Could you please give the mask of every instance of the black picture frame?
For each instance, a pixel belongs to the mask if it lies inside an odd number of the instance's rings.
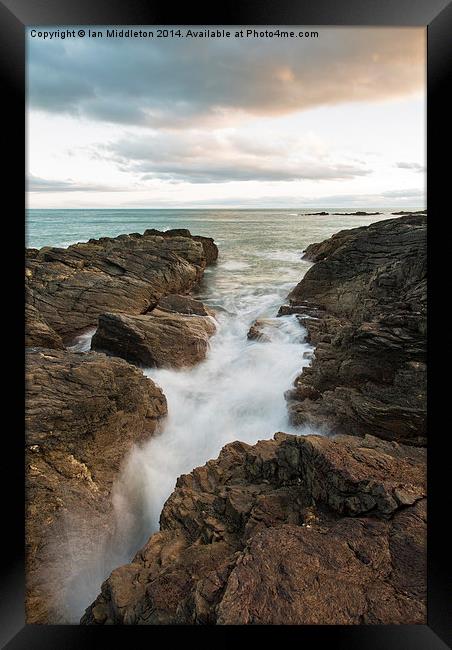
[[[450,545],[446,530],[451,509],[447,482],[449,459],[444,447],[448,432],[447,419],[441,424],[440,415],[448,400],[447,385],[432,387],[434,377],[443,365],[445,324],[435,333],[435,288],[446,276],[447,251],[438,256],[433,254],[433,234],[441,223],[441,240],[444,236],[443,225],[446,205],[446,192],[450,184],[448,166],[441,160],[440,151],[451,152],[448,124],[450,108],[445,99],[452,58],[452,4],[449,0],[280,0],[276,3],[269,0],[225,0],[210,7],[188,4],[176,9],[173,5],[142,0],[72,0],[3,0],[0,4],[0,64],[2,76],[4,123],[3,156],[7,161],[8,180],[3,189],[12,204],[4,217],[4,233],[8,227],[8,247],[13,254],[4,281],[6,285],[6,312],[17,314],[8,326],[8,351],[13,357],[8,367],[5,410],[14,416],[2,435],[3,467],[2,516],[4,549],[1,563],[0,646],[15,649],[82,648],[114,642],[134,644],[147,645],[156,639],[155,632],[169,634],[180,632],[191,642],[210,634],[227,642],[238,634],[243,642],[261,631],[276,633],[279,642],[294,640],[308,644],[329,644],[335,648],[382,650],[438,650],[449,647],[452,641]],[[24,558],[23,369],[23,280],[24,211],[25,181],[24,177],[25,27],[32,25],[68,26],[89,24],[178,25],[270,25],[426,26],[428,42],[427,158],[428,168],[428,209],[430,224],[428,238],[429,282],[429,339],[428,346],[429,392],[428,403],[429,423],[428,470],[429,489],[428,560],[428,625],[421,626],[279,626],[270,630],[269,626],[232,628],[191,627],[155,629],[116,626],[112,629],[76,626],[37,626],[24,624]]]

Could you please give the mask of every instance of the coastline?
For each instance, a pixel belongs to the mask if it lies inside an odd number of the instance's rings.
[[[341,420],[335,439],[304,436],[298,441],[282,433],[273,441],[258,443],[255,448],[237,442],[224,449],[217,461],[211,461],[212,475],[208,480],[202,467],[180,479],[162,514],[162,531],[153,535],[144,550],[138,553],[133,564],[117,570],[103,586],[102,594],[84,617],[84,623],[125,623],[146,622],[223,623],[256,622],[246,608],[240,612],[228,594],[228,581],[238,581],[246,586],[242,598],[261,604],[262,622],[277,622],[278,607],[274,615],[265,607],[269,593],[256,592],[257,585],[248,584],[237,559],[231,564],[231,556],[239,552],[243,559],[250,554],[258,559],[258,572],[263,570],[259,558],[268,544],[275,548],[295,545],[302,554],[297,561],[303,563],[303,547],[309,543],[306,534],[319,532],[350,545],[355,543],[354,532],[359,522],[371,532],[374,525],[379,527],[380,543],[384,545],[402,530],[404,535],[414,535],[411,519],[402,510],[412,511],[415,522],[416,552],[421,559],[416,563],[416,592],[404,599],[401,594],[405,587],[388,581],[379,574],[381,594],[390,592],[399,613],[390,610],[376,611],[377,603],[366,596],[368,607],[364,614],[360,603],[370,581],[353,580],[356,595],[356,609],[348,622],[398,622],[397,615],[403,616],[413,622],[424,622],[425,616],[423,589],[423,535],[424,517],[420,509],[425,500],[425,461],[423,450],[400,444],[397,436],[389,443],[359,431],[357,437],[342,436],[349,425]],[[316,348],[314,366],[323,366],[321,348],[329,344],[351,325],[342,321],[327,329],[337,317],[324,302],[321,307],[328,312],[321,322],[330,324],[326,329],[312,327],[318,317],[311,310],[319,304],[308,305],[298,299],[310,284],[309,274],[315,279],[323,262],[317,261],[299,285],[304,289],[296,289],[297,300],[292,299],[293,315],[311,316],[311,320],[303,321]],[[58,334],[77,333],[81,316],[71,317],[69,327],[57,318],[47,321],[48,310],[46,289],[41,280],[39,265],[43,262],[56,265],[61,275],[61,256],[72,264],[71,278],[81,258],[70,253],[46,251],[37,255],[31,254],[32,274],[37,273],[39,288],[37,305],[44,307],[44,323]],[[184,234],[185,261],[196,266],[189,276],[192,290],[199,285],[203,270],[192,252],[187,253],[187,244],[206,258],[206,250]],[[158,590],[160,572],[163,579],[173,581],[174,588],[189,592],[188,601],[180,598],[171,610],[171,603],[160,606],[155,604],[166,600],[165,589]],[[128,582],[134,571],[143,572],[143,584],[156,580],[156,588],[151,597],[153,614],[149,619],[149,593],[137,592]],[[297,400],[310,404],[318,402],[318,387],[296,385]],[[302,598],[293,609],[290,622],[314,622]],[[188,584],[183,577],[193,561],[193,544],[202,546],[197,563],[199,577]],[[146,310],[152,314],[161,297],[157,298],[154,282],[153,297],[146,293]],[[384,560],[380,557],[371,559],[369,580],[377,580],[376,566]],[[159,239],[159,247],[175,244],[171,239],[155,232],[147,237]],[[357,464],[354,477],[343,473],[342,466],[349,464],[352,457]],[[321,478],[326,464],[337,478],[331,483]],[[324,603],[317,603],[316,608],[326,619],[332,613]],[[387,466],[387,476],[371,475],[381,462]],[[139,235],[123,236],[120,241],[134,247]],[[393,253],[400,258],[400,251],[391,251],[392,238],[384,239],[389,259]],[[353,534],[351,538],[338,533],[337,525],[349,527]],[[116,257],[112,260],[109,251],[108,258],[109,270],[121,268]],[[388,343],[383,337],[374,348],[377,356],[385,355],[380,348]],[[293,482],[296,476],[300,477],[302,495],[294,491]],[[92,326],[99,314],[96,308],[89,316],[87,325]],[[205,590],[212,580],[219,582],[213,592],[207,595]],[[111,282],[117,300],[117,281],[122,275],[114,275],[115,283]],[[391,563],[405,561],[396,553],[391,556]],[[171,558],[171,566],[162,563],[162,553]],[[233,470],[237,463],[246,468],[245,473]],[[212,505],[213,510],[207,519],[203,509]],[[313,372],[305,368],[301,376],[302,381]],[[271,489],[262,491],[261,483],[270,482]],[[345,506],[341,493],[349,492],[348,501]],[[337,253],[335,249],[324,258],[325,262]],[[327,428],[331,428],[331,421],[322,416]],[[307,484],[305,478],[314,474],[314,480]],[[119,604],[126,593],[127,606]],[[337,494],[337,481],[344,483]],[[341,260],[351,253],[343,250]],[[289,412],[293,395],[288,395]],[[364,475],[369,485],[363,490]],[[331,358],[331,351],[323,354],[326,359]],[[402,285],[399,292],[406,293],[407,289]],[[169,293],[175,293],[173,281]],[[177,284],[186,291],[189,286]],[[88,274],[88,287],[93,286]],[[137,311],[138,297],[133,304]],[[124,310],[124,303],[120,303],[119,310]],[[367,283],[362,291],[369,292]],[[96,273],[100,264],[95,261]],[[377,223],[373,229],[383,228]],[[102,280],[102,293],[106,285]],[[289,460],[295,455],[299,460]],[[314,282],[317,291],[320,284]],[[91,297],[88,306],[92,309]],[[83,318],[87,320],[85,308]]]

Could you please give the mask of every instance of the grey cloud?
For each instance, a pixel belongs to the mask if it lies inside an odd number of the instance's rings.
[[[400,207],[404,208],[421,209],[425,207],[425,197],[421,195],[411,196],[408,201],[400,198],[384,198],[391,191],[380,194],[363,194],[329,195],[306,198],[295,197],[291,195],[278,196],[264,195],[246,199],[242,197],[223,199],[201,199],[190,202],[190,208],[228,209],[232,208],[265,209],[296,209],[310,208],[318,210],[324,209],[328,210],[350,208],[357,210],[365,208],[370,209]],[[123,203],[124,207],[182,208],[187,207],[187,201],[176,198],[172,200],[144,199],[128,199]]]
[[[407,169],[412,170],[418,172],[424,172],[426,167],[418,163],[412,162],[397,162],[395,166],[398,168]]]
[[[424,191],[418,188],[412,188],[410,189],[406,189],[386,191],[380,194],[385,198],[391,198],[412,199],[418,199],[424,197]]]
[[[182,127],[200,120],[219,121],[234,112],[261,115],[284,113],[347,101],[374,101],[403,95],[422,88],[424,83],[424,29],[341,28],[319,28],[319,39],[198,39],[67,39],[63,41],[44,41],[28,37],[28,102],[31,107],[51,112],[63,112],[111,122],[139,125]]]
[[[363,165],[355,162],[338,161],[305,152],[301,155],[302,147],[295,138],[285,143],[267,141],[265,145],[265,155],[260,155],[261,146],[257,146],[254,152],[251,147],[242,149],[243,143],[235,137],[220,136],[212,132],[196,132],[190,131],[173,133],[161,131],[146,137],[131,136],[101,147],[106,158],[113,159],[121,170],[140,174],[142,180],[159,179],[176,182],[205,183],[217,183],[235,181],[287,181],[307,179],[316,180],[333,180],[348,179],[369,174],[370,170]]]
[[[51,179],[46,179],[31,175],[27,178],[26,188],[28,192],[100,192],[121,191],[121,188],[114,188],[103,185],[95,184],[81,184],[69,179],[66,181]]]

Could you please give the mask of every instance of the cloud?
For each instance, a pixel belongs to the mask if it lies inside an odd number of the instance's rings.
[[[406,28],[318,28],[319,39],[155,39],[73,39],[45,41],[28,37],[28,102],[31,107],[49,112],[64,113],[122,124],[178,128],[200,123],[224,124],[245,116],[285,114],[306,109],[352,101],[378,101],[406,95],[424,88],[425,64],[425,30]]]
[[[424,172],[425,170],[425,166],[415,162],[398,162],[394,165],[398,168],[407,169],[412,170],[416,172]]]
[[[391,190],[378,193],[320,195],[313,197],[304,197],[289,195],[274,196],[270,195],[248,198],[239,197],[220,200],[205,199],[196,201],[196,207],[219,207],[230,208],[235,207],[250,208],[278,208],[285,209],[290,208],[297,209],[310,208],[329,211],[335,209],[351,208],[358,210],[364,208],[405,207],[424,207],[426,203],[424,194],[417,190],[408,190],[397,196]]]
[[[99,192],[122,191],[120,188],[97,184],[85,184],[76,182],[70,179],[66,180],[47,179],[35,176],[30,174],[26,182],[28,192]]]
[[[344,158],[338,159],[322,150],[323,146],[314,139],[301,138],[294,135],[291,139],[263,134],[260,140],[234,132],[187,130],[176,132],[161,131],[141,136],[131,134],[113,143],[98,146],[95,155],[102,149],[107,158],[113,159],[121,171],[132,172],[140,175],[142,181],[157,179],[175,182],[206,183],[220,183],[234,181],[288,181],[309,179],[314,180],[337,180],[350,179],[372,173],[364,164]]]
[[[410,188],[412,189],[389,190],[381,193],[381,197],[388,198],[407,199],[407,200],[423,198],[425,194],[424,191],[418,188]]]

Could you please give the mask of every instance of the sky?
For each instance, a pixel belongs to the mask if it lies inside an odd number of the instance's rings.
[[[426,111],[426,33],[424,28],[302,28],[318,31],[318,38],[235,38],[236,27],[229,27],[231,38],[106,38],[106,27],[95,27],[104,37],[41,38],[27,34],[27,205],[31,208],[137,208],[405,207],[425,207]]]

